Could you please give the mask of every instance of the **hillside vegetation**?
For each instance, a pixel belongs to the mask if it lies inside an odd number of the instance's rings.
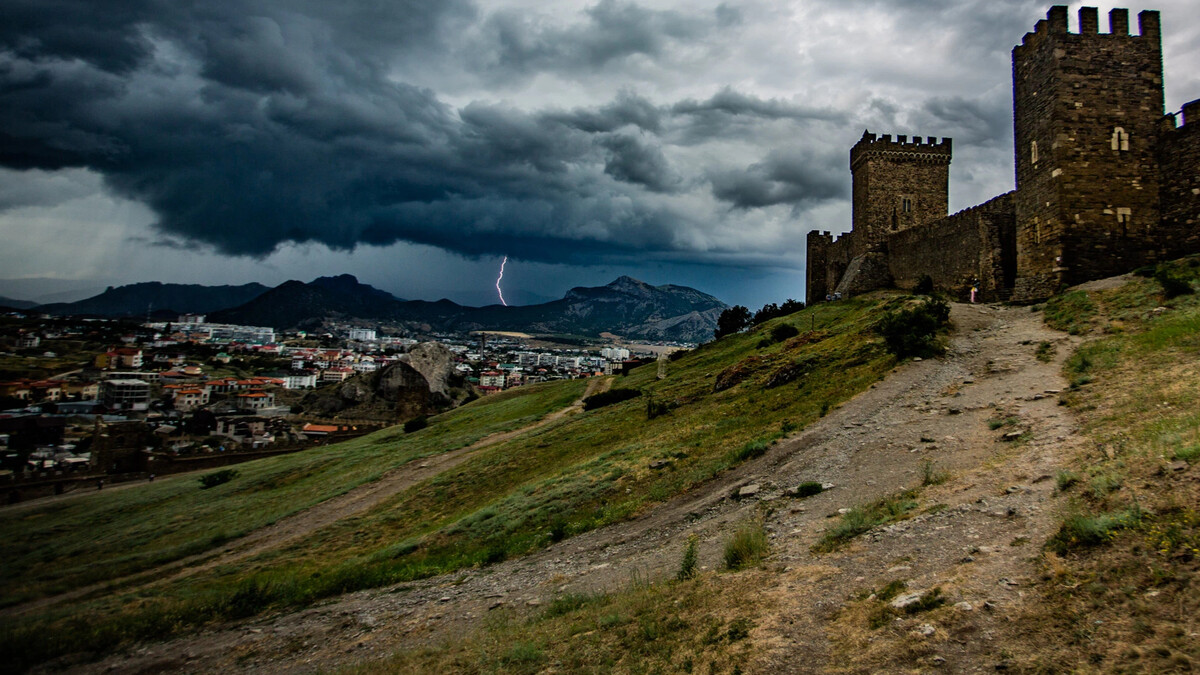
[[[873,328],[886,311],[912,302],[880,295],[803,311],[699,348],[666,365],[666,378],[658,379],[659,367],[646,366],[619,380],[617,387],[642,392],[638,397],[560,419],[479,451],[462,463],[389,498],[380,505],[299,537],[284,547],[184,577],[148,583],[158,565],[235,543],[238,537],[378,478],[394,467],[465,446],[493,432],[516,429],[578,398],[584,386],[576,381],[518,389],[430,419],[428,428],[408,434],[397,428],[328,448],[241,465],[236,479],[203,491],[195,481],[178,479],[6,513],[0,527],[5,543],[3,605],[11,605],[113,579],[119,582],[89,588],[83,598],[7,616],[3,624],[4,651],[30,663],[71,651],[103,652],[138,639],[161,638],[206,624],[307,604],[324,597],[497,562],[589,530],[628,519],[766,450],[769,444],[806,425],[877,380],[897,362]],[[781,341],[771,337],[792,334],[777,327],[791,324],[799,334]]]
[[[1116,672],[1184,672],[1200,666],[1200,586],[1196,581],[1200,567],[1200,424],[1200,295],[1200,257],[1193,256],[1134,276],[1123,286],[1078,290],[1056,298],[1045,305],[1047,323],[1083,336],[1086,340],[1066,362],[1066,375],[1072,386],[1061,401],[1077,412],[1090,442],[1055,478],[1065,504],[1060,527],[1047,545],[1036,599],[1021,618],[1023,639],[1013,644],[1014,659],[1034,671],[1049,672],[1075,667]]]

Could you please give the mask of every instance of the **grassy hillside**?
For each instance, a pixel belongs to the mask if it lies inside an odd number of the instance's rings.
[[[374,509],[308,534],[290,546],[178,581],[125,592],[118,588],[39,614],[2,623],[4,650],[34,661],[69,650],[107,650],[133,639],[161,637],[209,622],[249,616],[273,608],[300,606],[322,597],[490,563],[531,551],[551,542],[631,517],[763,452],[772,441],[805,426],[882,376],[896,363],[872,329],[884,311],[905,301],[894,297],[870,297],[810,309],[705,346],[667,364],[664,380],[654,364],[617,380],[613,388],[637,390],[640,396],[556,421],[478,452],[460,465],[399,494]],[[494,431],[518,428],[579,396],[582,383],[558,383],[490,397],[433,419],[428,428],[408,435],[392,429],[345,444],[238,466],[238,478],[205,491],[193,481],[164,481],[129,490],[58,503],[5,516],[0,525],[6,548],[3,603],[10,604],[141,571],[213,547],[378,477],[388,469],[429,454],[461,447]]]
[[[1200,660],[1197,618],[1200,614],[1200,516],[1197,511],[1200,496],[1200,328],[1200,257],[1190,257],[1167,266],[1154,275],[1137,276],[1120,288],[1073,292],[1046,303],[1046,320],[1087,339],[1066,364],[1071,387],[1062,400],[1077,411],[1093,444],[1056,477],[1065,508],[1061,526],[1044,553],[1042,576],[1035,600],[1021,621],[1024,637],[1012,649],[1015,660],[1032,671],[1047,672],[1077,668],[1110,672],[1173,672],[1193,669]]]

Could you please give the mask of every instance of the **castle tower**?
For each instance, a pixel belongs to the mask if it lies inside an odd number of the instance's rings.
[[[1017,279],[1013,300],[1035,300],[1049,296],[1061,286],[1121,273],[1152,261],[1157,257],[1155,240],[1159,219],[1158,170],[1154,148],[1163,111],[1162,65],[1159,14],[1153,10],[1139,13],[1139,35],[1129,35],[1128,9],[1113,9],[1109,14],[1110,32],[1099,33],[1097,8],[1079,9],[1079,33],[1069,33],[1067,7],[1055,5],[1013,51],[1014,113],[1016,176]]]
[[[952,151],[952,140],[944,137],[939,144],[932,136],[924,143],[920,137],[914,137],[911,142],[903,134],[894,139],[889,135],[877,136],[866,131],[850,152],[850,167],[853,178],[853,230],[863,251],[881,251],[887,234],[945,217],[948,210],[949,167]]]

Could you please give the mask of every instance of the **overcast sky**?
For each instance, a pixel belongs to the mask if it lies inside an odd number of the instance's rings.
[[[152,280],[185,283],[267,283],[347,272],[401,297],[490,304],[501,257],[507,255],[505,297],[522,303],[558,298],[571,286],[603,284],[624,273],[654,284],[685,284],[750,307],[803,295],[804,237],[810,229],[845,231],[850,221],[848,151],[865,129],[880,133],[954,137],[950,210],[965,208],[1013,188],[1010,51],[1049,7],[1027,0],[555,0],[207,0],[198,4],[179,0],[0,0],[0,279],[52,278],[43,291]],[[1165,0],[1150,7],[1162,11],[1168,112],[1200,96],[1200,25],[1195,0]],[[37,300],[31,286],[8,282],[0,292]]]

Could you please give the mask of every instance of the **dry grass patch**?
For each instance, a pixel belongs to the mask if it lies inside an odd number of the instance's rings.
[[[344,675],[409,672],[450,673],[522,673],[555,672],[588,674],[663,673],[728,673],[747,668],[757,653],[754,636],[764,617],[774,609],[770,602],[759,598],[756,590],[771,582],[769,572],[750,571],[736,577],[706,573],[684,582],[671,581],[658,584],[631,583],[630,587],[617,593],[589,596],[564,596],[542,611],[495,610],[470,634],[432,647],[397,652],[384,661],[338,671]]]

